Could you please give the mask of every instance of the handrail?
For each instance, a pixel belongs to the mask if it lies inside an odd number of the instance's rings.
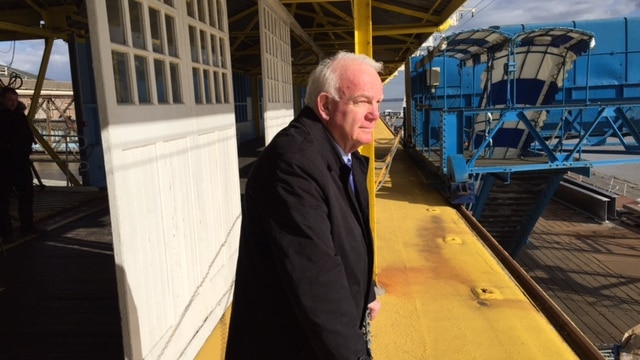
[[[382,165],[381,170],[375,182],[375,189],[376,193],[379,190],[386,179],[390,170],[391,164],[400,142],[402,135],[402,131],[400,131],[395,137],[390,151],[383,160],[384,164]]]
[[[82,136],[75,134],[44,134],[40,133],[39,135],[47,142],[47,147],[55,153],[55,156],[51,156],[49,152],[45,151],[46,154],[50,155],[51,159],[32,159],[31,162],[55,162],[57,165],[63,172],[66,178],[67,186],[71,184],[75,186],[81,186],[69,167],[69,163],[83,163],[83,161],[75,156],[75,152],[70,146],[69,138],[78,138],[78,150],[82,150],[84,148],[79,145]],[[64,148],[62,152],[64,154],[64,158],[61,157],[56,150],[60,147],[61,140],[64,140]],[[59,139],[52,147],[49,140],[44,139],[47,137]],[[39,142],[42,148],[45,149],[47,148]]]

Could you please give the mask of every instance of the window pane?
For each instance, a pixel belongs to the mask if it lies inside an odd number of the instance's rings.
[[[197,104],[202,102],[201,81],[199,69],[194,67],[192,70],[192,74],[194,89],[195,101]]]
[[[164,49],[162,41],[162,35],[161,16],[160,12],[153,8],[149,8],[149,16],[150,26],[152,45],[152,50],[157,53],[164,53]]]
[[[207,48],[207,34],[206,32],[201,30],[200,33],[200,50],[202,58],[202,63],[208,65],[210,64],[209,59],[209,54]]]
[[[217,18],[216,1],[214,0],[208,0],[209,14],[209,25],[215,28],[218,28]]]
[[[214,75],[214,87],[216,90],[220,89],[220,72],[218,72],[216,71]],[[223,102],[223,99],[221,95],[220,91],[216,91],[215,94],[215,102],[219,104]]]
[[[194,0],[197,2],[198,10],[198,18],[200,22],[206,23],[206,12],[204,6],[204,1],[206,0]]]
[[[170,6],[173,7],[174,7],[173,0],[164,0],[164,2],[165,4]]]
[[[182,101],[180,81],[179,70],[179,65],[171,62],[170,67],[171,85],[172,97],[172,101],[174,104],[183,102]]]
[[[189,17],[195,18],[195,16],[194,5],[193,0],[186,0],[187,13]]]
[[[142,9],[142,5],[138,2],[134,0],[130,0],[129,3],[130,20],[132,35],[132,46],[139,49],[145,49],[144,26],[143,22]]]
[[[177,44],[175,38],[175,21],[173,17],[166,15],[165,18],[165,22],[167,41],[168,55],[176,57],[178,52],[177,48]]]
[[[154,68],[156,84],[156,90],[158,98],[158,103],[168,103],[167,91],[166,78],[164,63],[162,60],[154,59]]]
[[[189,39],[190,43],[191,59],[194,62],[199,62],[198,56],[197,35],[197,31],[195,27],[191,26],[189,26]]]
[[[211,53],[212,62],[212,66],[217,67],[219,66],[218,55],[217,51],[218,47],[217,36],[216,36],[212,34],[210,37],[212,54]]]
[[[225,50],[225,39],[221,38],[219,38],[219,53],[220,63],[220,67],[223,68],[227,69],[225,53],[224,48]]]
[[[139,56],[134,56],[135,67],[136,81],[138,93],[138,99],[139,103],[149,103],[150,101],[149,85],[147,67],[147,62],[145,57]]]
[[[217,0],[217,6],[216,6],[218,18],[217,19],[217,28],[221,30],[224,30],[225,24],[225,18],[226,16],[223,11],[224,10],[226,5],[225,6],[224,0]]]
[[[110,42],[121,44],[125,44],[125,36],[123,23],[122,18],[122,10],[120,6],[120,1],[108,1],[107,4],[107,10],[108,22],[110,37]]]
[[[223,95],[223,99],[224,103],[230,103],[230,98],[228,81],[228,77],[226,74],[222,74],[222,79],[223,91],[222,89]]]
[[[116,97],[118,103],[131,103],[130,79],[128,67],[128,60],[126,54],[117,52],[112,52],[112,62],[114,77]]]
[[[206,103],[212,103],[211,90],[211,88],[210,71],[206,70],[203,71],[204,93],[204,99]]]

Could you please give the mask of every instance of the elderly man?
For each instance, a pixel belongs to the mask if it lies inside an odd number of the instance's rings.
[[[246,184],[245,203],[226,355],[226,360],[267,359],[371,359],[366,334],[368,320],[373,319],[381,306],[374,293],[373,274],[373,249],[366,179],[368,160],[356,151],[360,146],[371,142],[383,95],[383,88],[379,74],[383,65],[366,56],[340,52],[331,58],[322,61],[310,77],[307,88],[306,105],[292,122],[272,140],[254,166]]]

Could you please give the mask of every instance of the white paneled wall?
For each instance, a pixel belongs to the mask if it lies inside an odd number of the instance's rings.
[[[125,352],[127,359],[193,359],[230,303],[235,269],[241,214],[237,148],[231,84],[225,2],[216,0],[170,1],[137,0],[134,10],[126,0],[99,0],[87,2],[91,34],[101,34],[91,37],[106,167]],[[162,37],[155,31],[136,30],[129,23],[136,21],[147,25],[152,16],[161,19]],[[173,54],[170,38],[171,22],[174,26],[177,50]],[[159,69],[166,70],[164,82],[156,76]],[[109,34],[119,39],[115,43]]]

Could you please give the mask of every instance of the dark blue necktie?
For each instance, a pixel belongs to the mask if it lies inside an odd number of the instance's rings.
[[[352,190],[353,191],[355,192],[355,188],[354,184],[352,166],[352,161],[350,157],[346,157],[348,158],[345,158],[345,162],[349,167],[351,170],[349,174],[349,183]]]

